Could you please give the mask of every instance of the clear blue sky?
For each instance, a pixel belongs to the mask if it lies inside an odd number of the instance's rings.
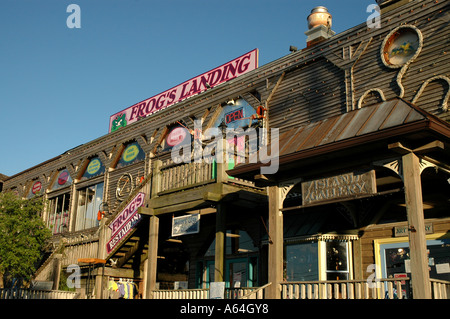
[[[307,17],[314,6],[325,5],[333,16],[333,31],[339,33],[365,22],[370,13],[366,13],[367,6],[376,0],[134,0],[0,0],[0,173],[10,176],[63,153],[67,150],[107,134],[110,115],[216,67],[255,48],[259,48],[259,66],[264,65],[288,54],[290,44],[304,49],[306,43]],[[73,12],[65,12],[70,4],[77,4],[81,10],[81,28],[68,28],[65,21]]]

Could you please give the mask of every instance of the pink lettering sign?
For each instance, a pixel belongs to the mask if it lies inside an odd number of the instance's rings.
[[[145,193],[138,193],[131,201],[116,217],[109,225],[109,227],[111,230],[111,237],[115,237],[114,236],[127,222],[134,214],[140,206],[144,204]]]
[[[225,64],[191,79],[179,85],[157,95],[136,104],[122,111],[115,114],[110,117],[109,132],[113,132],[121,127],[124,127],[138,120],[168,107],[189,97],[191,97],[213,87],[251,71],[258,67],[258,49],[255,49]]]

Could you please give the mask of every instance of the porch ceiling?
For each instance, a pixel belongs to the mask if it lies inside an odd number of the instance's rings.
[[[279,136],[279,171],[273,176],[267,176],[272,181],[280,181],[284,172],[302,167],[327,161],[327,165],[332,165],[340,157],[350,159],[346,165],[358,165],[363,157],[374,159],[384,157],[393,157],[398,155],[393,150],[389,150],[387,144],[401,141],[412,148],[417,147],[434,140],[439,139],[445,143],[446,150],[437,154],[445,163],[449,163],[450,156],[448,149],[450,138],[450,124],[419,108],[402,99],[397,98],[333,117],[288,130]],[[264,165],[260,162],[253,164],[242,164],[227,172],[229,175],[250,180],[259,179],[260,168]],[[285,177],[294,177],[290,174]],[[250,163],[255,162],[250,159]]]

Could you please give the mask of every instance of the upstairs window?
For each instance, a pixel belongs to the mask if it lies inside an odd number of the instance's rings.
[[[78,190],[78,195],[76,215],[75,231],[91,228],[99,226],[99,222],[97,216],[100,206],[103,200],[103,191],[104,183],[98,183],[98,184],[89,186]]]
[[[47,221],[47,227],[52,230],[52,234],[58,234],[68,230],[69,222],[70,197],[69,192],[68,194],[63,194],[53,198],[49,199],[49,213]]]

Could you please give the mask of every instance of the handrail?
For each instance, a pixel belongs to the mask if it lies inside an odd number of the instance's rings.
[[[240,298],[238,299],[263,299],[264,296],[262,294],[264,290],[265,289],[271,285],[273,283],[269,282],[271,283],[268,283],[252,291]],[[255,298],[251,298],[252,296],[257,297]]]

